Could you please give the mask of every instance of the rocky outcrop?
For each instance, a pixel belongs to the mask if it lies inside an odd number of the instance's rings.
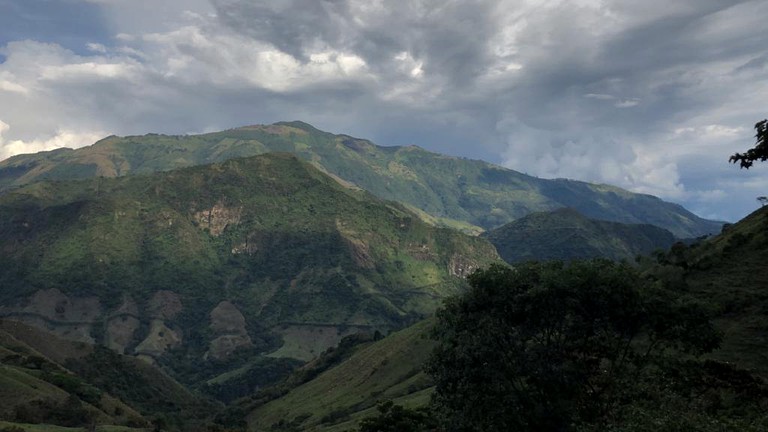
[[[336,222],[336,227],[337,231],[343,240],[349,251],[351,257],[357,266],[364,268],[371,269],[375,267],[375,263],[368,245],[357,232],[349,228],[345,222],[337,219]]]
[[[179,295],[171,291],[162,290],[156,292],[149,301],[147,313],[148,312],[149,317],[161,320],[173,320],[183,308]]]
[[[227,226],[239,224],[242,213],[242,207],[227,207],[221,202],[217,202],[213,207],[194,212],[193,217],[196,222],[201,228],[208,229],[211,235],[217,237],[223,233]]]
[[[216,360],[223,360],[229,357],[237,348],[253,346],[252,341],[247,331],[245,318],[235,305],[228,301],[222,301],[210,312],[210,328],[215,338],[210,342],[208,351],[204,357]]]
[[[105,345],[111,349],[121,354],[125,353],[127,348],[134,340],[136,330],[140,327],[139,312],[135,301],[131,297],[126,297],[120,307],[109,315],[106,322],[105,337]]]
[[[153,319],[150,324],[150,328],[148,336],[135,348],[135,353],[141,357],[145,356],[152,358],[156,358],[160,356],[170,349],[180,346],[182,342],[182,337],[180,333],[170,328],[161,320],[157,319]]]
[[[20,321],[39,328],[44,329],[64,339],[92,343],[96,342],[92,336],[92,328],[102,314],[102,307],[97,297],[69,297],[56,288],[45,290],[39,290],[29,299],[26,306],[14,307],[0,306],[0,317]]]
[[[463,255],[458,254],[454,254],[450,259],[448,266],[449,275],[458,277],[465,278],[479,268],[479,265],[473,260]]]

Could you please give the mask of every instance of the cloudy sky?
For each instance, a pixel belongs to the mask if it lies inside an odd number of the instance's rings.
[[[285,120],[303,120],[325,130],[368,138],[381,145],[418,145],[434,151],[485,160],[545,178],[564,177],[612,184],[680,203],[704,217],[736,220],[760,206],[754,197],[768,194],[768,162],[746,171],[727,163],[728,156],[754,145],[754,123],[768,116],[768,1],[705,0],[299,0],[0,0],[0,158],[64,146],[79,148],[109,134],[192,133]]]

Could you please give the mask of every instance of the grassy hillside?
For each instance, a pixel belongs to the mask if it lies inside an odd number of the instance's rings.
[[[560,209],[550,212],[534,213],[483,234],[495,247],[505,261],[513,263],[529,260],[566,260],[597,258],[604,258],[634,262],[636,256],[648,254],[656,250],[667,250],[675,241],[673,234],[666,230],[650,225],[625,224],[588,219],[573,209]]]
[[[411,407],[424,406],[428,402],[431,390],[430,380],[421,369],[435,343],[428,336],[433,323],[431,318],[395,333],[379,341],[363,347],[343,362],[321,374],[312,380],[293,389],[283,396],[253,410],[248,416],[249,430],[289,430],[293,428],[315,431],[334,431],[351,430],[362,418],[375,413],[375,403],[386,400],[393,400],[402,405]]]
[[[722,234],[690,246],[678,242],[664,253],[643,259],[641,269],[649,277],[666,281],[670,286],[699,301],[711,312],[716,328],[724,335],[721,347],[707,356],[757,373],[768,379],[768,279],[763,270],[768,258],[768,209],[762,209],[728,228]],[[363,417],[377,414],[371,407],[379,400],[392,399],[407,406],[416,407],[426,405],[431,389],[429,379],[421,373],[414,375],[422,384],[410,388],[415,392],[398,393],[408,379],[390,377],[410,377],[409,371],[417,371],[424,364],[434,343],[426,338],[432,323],[428,320],[364,347],[350,358],[308,382],[293,388],[287,394],[253,410],[248,418],[250,430],[264,430],[274,426],[275,430],[338,431],[353,430]],[[702,391],[718,393],[728,405],[731,387],[762,385],[736,373],[732,376],[725,375],[722,382],[706,382]],[[659,407],[659,413],[675,413],[679,406]],[[675,424],[674,418],[664,418],[664,422]],[[395,369],[398,373],[386,373],[388,367]],[[733,417],[722,421],[739,421]],[[761,398],[766,395],[759,393],[754,398]]]
[[[403,206],[379,200],[366,192],[347,188],[312,166],[289,154],[272,154],[150,175],[37,183],[0,195],[0,260],[6,264],[0,268],[0,315],[50,329],[63,338],[104,344],[121,353],[133,354],[169,367],[184,383],[199,385],[234,370],[224,380],[241,387],[243,376],[253,380],[251,388],[267,384],[265,376],[277,379],[297,364],[284,361],[285,356],[307,361],[351,333],[399,328],[432,312],[444,297],[459,292],[466,274],[499,258],[488,241],[426,224]]]
[[[204,424],[213,414],[216,407],[191,393],[159,370],[143,362],[83,343],[63,340],[41,330],[18,322],[0,320],[0,420],[39,424],[40,423],[74,427],[92,424],[100,425],[99,430],[130,430],[149,427],[159,416],[164,417],[170,430],[181,430]],[[55,430],[39,426],[22,426],[26,430]]]
[[[562,207],[572,207],[588,217],[625,223],[646,223],[666,228],[682,239],[719,231],[721,224],[700,218],[681,207],[648,195],[636,194],[614,187],[567,180],[543,180],[483,162],[430,153],[418,147],[382,147],[365,140],[323,132],[301,121],[263,126],[252,126],[215,133],[191,136],[168,136],[152,134],[143,136],[109,137],[89,147],[76,150],[63,149],[31,155],[22,155],[0,162],[0,191],[42,179],[79,179],[97,176],[111,177],[160,171],[270,152],[290,152],[336,177],[385,199],[396,200],[424,211],[435,221],[470,231],[497,227],[535,211],[547,211]]]
[[[651,271],[658,277],[672,279],[692,295],[708,303],[716,317],[716,323],[724,337],[722,348],[714,354],[715,358],[735,363],[740,366],[757,372],[768,379],[768,275],[765,271],[765,264],[768,260],[768,208],[761,208],[737,223],[725,229],[722,234],[703,242],[687,247],[682,244],[676,244],[667,255],[659,258],[662,264]]]

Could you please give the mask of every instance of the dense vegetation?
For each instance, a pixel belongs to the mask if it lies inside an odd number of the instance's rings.
[[[0,428],[43,428],[18,423],[46,423],[100,430],[228,430],[405,432],[538,430],[543,431],[767,431],[768,280],[763,269],[768,253],[768,208],[759,211],[713,238],[687,244],[681,242],[632,264],[572,259],[594,256],[623,260],[672,243],[674,235],[660,228],[600,221],[580,215],[629,222],[656,222],[685,237],[708,232],[717,226],[654,198],[579,182],[541,180],[479,162],[440,156],[415,148],[382,148],[363,140],[324,133],[302,123],[283,123],[191,137],[111,137],[86,149],[16,157],[0,165],[0,314],[45,328],[67,338],[107,344],[129,356],[83,342],[64,341],[18,322],[0,324],[0,416]],[[535,258],[569,260],[494,266],[463,277],[499,260],[488,241],[436,226],[445,225],[475,233],[534,211],[548,211],[527,216],[487,234],[510,263]],[[286,154],[230,159],[275,150],[291,152],[311,163]],[[421,321],[449,295],[454,295],[436,317]],[[381,201],[352,183],[406,204]],[[223,159],[225,163],[168,170]]]
[[[647,255],[656,250],[667,250],[676,240],[670,231],[650,225],[626,224],[588,219],[572,209],[560,209],[550,212],[534,213],[498,228],[483,234],[497,249],[502,258],[510,264],[530,260],[566,260],[600,258],[633,262],[638,255]]]
[[[458,291],[465,285],[462,276],[499,258],[488,241],[444,228],[432,227],[401,205],[380,200],[362,191],[348,188],[292,155],[278,154],[231,160],[221,164],[141,176],[31,184],[0,196],[0,304],[0,314],[34,322],[42,322],[56,332],[82,341],[108,344],[122,341],[118,352],[138,354],[165,367],[183,384],[225,401],[246,396],[285,377],[297,366],[338,342],[343,336],[361,331],[386,331],[410,324],[433,312],[443,298]],[[145,406],[163,406],[149,396]],[[106,365],[97,371],[107,373],[112,366]],[[107,387],[122,396],[121,389]],[[265,355],[283,346],[277,354]]]
[[[524,264],[513,269],[499,266],[475,273],[470,279],[472,287],[468,294],[452,299],[438,315],[434,332],[438,345],[426,367],[436,383],[434,396],[428,410],[415,411],[390,404],[381,405],[379,414],[361,422],[360,432],[395,430],[385,425],[400,424],[400,431],[431,431],[435,422],[445,431],[681,431],[764,430],[768,425],[768,387],[759,376],[730,363],[701,358],[702,354],[714,352],[721,340],[710,319],[708,304],[660,279],[643,277],[636,268],[601,260],[564,264],[557,262]]]
[[[648,195],[636,194],[615,187],[562,179],[551,180],[541,179],[479,161],[457,158],[431,153],[417,147],[382,147],[365,140],[323,132],[301,121],[265,126],[252,126],[203,135],[181,136],[150,135],[125,137],[109,137],[89,147],[76,150],[61,149],[52,152],[16,156],[0,163],[0,190],[42,179],[73,179],[144,174],[271,152],[290,152],[331,174],[366,190],[381,198],[398,201],[423,212],[422,217],[433,222],[472,232],[494,228],[536,211],[547,211],[570,206],[589,218],[619,222],[652,224],[667,229],[682,239],[719,232],[721,223],[702,219],[681,207]]]
[[[523,310],[541,319],[524,322],[529,330],[538,324],[566,319],[567,328],[578,323],[572,318],[584,313],[575,306],[595,303],[594,313],[607,315],[594,328],[604,337],[612,334],[616,343],[625,339],[609,332],[611,326],[634,323],[640,335],[632,345],[634,351],[647,346],[651,318],[655,319],[655,331],[668,330],[664,336],[668,342],[682,337],[675,346],[649,356],[636,356],[622,368],[614,368],[611,381],[601,374],[602,396],[592,405],[581,400],[586,394],[577,387],[569,394],[561,391],[559,382],[552,401],[565,408],[581,407],[581,411],[564,409],[565,415],[579,414],[574,429],[629,431],[684,431],[763,430],[768,426],[765,414],[768,401],[764,379],[768,375],[766,334],[768,322],[765,289],[768,283],[762,270],[768,255],[768,209],[761,209],[716,237],[688,245],[680,243],[632,267],[604,262],[575,263],[575,268],[551,263],[523,265],[528,273],[548,276],[532,290],[508,290],[517,277],[509,269],[499,268],[472,276],[474,289],[450,305],[474,305],[448,314],[437,342],[466,356],[465,370],[454,371],[458,383],[487,375],[494,385],[474,385],[480,396],[459,401],[461,407],[493,390],[504,368],[515,364],[509,361],[501,363],[493,338],[512,333],[481,329],[488,323],[501,325],[522,299],[545,301],[570,315],[542,307]],[[410,393],[400,381],[410,369],[427,363],[431,349],[424,349],[434,321],[430,320],[397,333],[354,353],[350,358],[254,411],[250,417],[250,425],[257,430],[285,421],[283,430],[341,431],[355,429],[366,416],[372,419],[362,424],[365,432],[390,424],[409,424],[413,431],[432,430],[432,421],[448,421],[447,408],[434,405],[426,411],[434,379],[424,375]],[[564,358],[562,350],[547,363],[538,360],[516,365],[567,372],[580,369],[557,368],[557,360]],[[468,325],[464,342],[456,342],[457,332],[445,332],[445,327],[460,323]],[[719,347],[699,356],[682,348],[701,348],[699,353],[713,349],[712,325],[721,338]],[[611,339],[587,337],[583,347],[598,350]],[[527,356],[559,352],[555,350],[525,351]],[[507,403],[514,401],[513,392],[496,396]],[[684,323],[699,325],[699,331],[684,331]],[[584,413],[594,412],[596,406],[605,413],[591,418]],[[381,366],[402,372],[382,375]],[[374,408],[374,403],[393,399],[394,403]],[[469,302],[475,297],[486,302]],[[494,271],[498,284],[492,284]],[[575,357],[585,361],[596,358]],[[386,362],[376,361],[386,355]]]
[[[51,424],[73,427],[89,427],[124,426],[123,431],[146,428],[161,421],[169,431],[203,431],[214,423],[210,420],[218,407],[191,392],[156,368],[135,358],[119,355],[103,347],[93,347],[82,343],[63,340],[41,330],[13,321],[0,321],[0,421],[5,420],[30,424]]]

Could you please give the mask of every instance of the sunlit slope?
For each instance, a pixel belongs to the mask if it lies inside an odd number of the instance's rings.
[[[0,260],[7,264],[0,267],[0,315],[51,328],[62,337],[105,344],[118,351],[157,360],[174,350],[190,350],[176,359],[229,360],[240,347],[261,354],[285,345],[281,356],[308,359],[357,329],[396,329],[432,312],[446,296],[460,292],[465,274],[500,259],[488,241],[426,224],[418,216],[397,204],[383,201],[363,191],[349,189],[307,163],[289,154],[272,154],[150,175],[31,184],[0,196]]]
[[[375,406],[378,401],[391,400],[410,407],[424,406],[428,402],[431,390],[430,380],[421,369],[430,354],[435,342],[428,337],[433,322],[430,318],[393,334],[360,350],[344,362],[328,370],[309,382],[293,389],[284,396],[256,409],[248,416],[249,430],[268,430],[273,426],[291,424],[301,430],[350,430],[361,418],[375,413]]]
[[[491,229],[536,211],[547,211],[562,207],[571,207],[590,218],[627,223],[648,223],[667,229],[682,238],[718,232],[721,223],[702,219],[682,208],[649,195],[636,194],[614,187],[561,179],[544,180],[480,161],[451,157],[429,152],[417,147],[381,147],[366,140],[323,132],[301,121],[263,126],[254,126],[201,135],[183,136],[148,135],[125,137],[109,137],[91,146],[75,150],[63,149],[31,155],[16,156],[0,163],[0,191],[41,179],[74,179],[98,176],[109,177],[155,172],[271,152],[291,152],[336,177],[385,199],[399,201],[424,211],[437,221],[472,232],[478,230],[472,226]]]

